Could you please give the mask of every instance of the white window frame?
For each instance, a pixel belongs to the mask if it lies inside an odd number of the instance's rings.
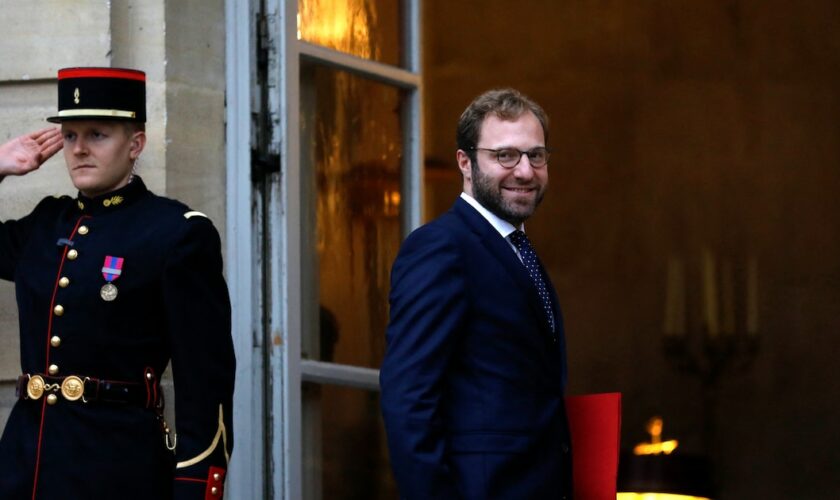
[[[405,235],[420,224],[422,213],[422,83],[420,73],[420,0],[403,0],[404,67],[397,67],[356,57],[297,39],[298,0],[226,0],[227,58],[227,229],[226,266],[233,307],[234,340],[237,354],[236,391],[234,397],[234,427],[236,440],[227,483],[228,498],[303,499],[303,435],[301,388],[303,381],[378,390],[378,369],[301,359],[303,316],[306,305],[305,245],[315,228],[305,228],[302,220],[307,186],[301,172],[300,101],[300,62],[336,68],[401,89],[405,96],[403,132],[402,226]],[[251,154],[253,137],[252,111],[258,89],[253,70],[256,51],[256,17],[261,8],[266,16],[268,44],[268,109],[273,127],[269,148],[279,155],[280,169],[264,197],[257,194],[252,176]]]

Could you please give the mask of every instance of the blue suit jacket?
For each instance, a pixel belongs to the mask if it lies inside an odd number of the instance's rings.
[[[472,207],[460,198],[448,213],[413,232],[405,241],[394,264],[391,277],[390,320],[387,332],[388,345],[380,376],[382,409],[388,438],[391,463],[403,499],[532,499],[571,498],[571,446],[564,404],[565,348],[561,314],[547,275],[542,271],[551,291],[558,332],[553,336],[531,279],[508,242]]]

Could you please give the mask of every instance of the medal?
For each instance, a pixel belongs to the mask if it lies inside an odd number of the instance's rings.
[[[118,289],[113,283],[107,283],[101,287],[100,291],[100,295],[102,299],[109,302],[115,300],[118,294]]]
[[[120,276],[124,259],[120,257],[106,256],[104,262],[102,269],[102,274],[107,283],[103,285],[100,290],[100,295],[103,300],[109,302],[115,300],[118,295],[118,290],[113,282]]]

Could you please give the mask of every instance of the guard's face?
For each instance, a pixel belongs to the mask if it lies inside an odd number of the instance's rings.
[[[118,189],[126,185],[130,178],[133,164],[142,150],[145,143],[145,134],[141,131],[130,132],[124,123],[112,121],[66,121],[61,124],[64,141],[64,153],[67,166],[73,185],[86,197],[95,197]]]
[[[535,169],[531,164],[526,153],[521,156],[518,163],[513,168],[506,168],[499,164],[495,153],[486,149],[497,150],[508,148],[514,148],[522,152],[545,146],[544,134],[539,121],[532,113],[527,112],[514,121],[502,120],[494,115],[487,116],[482,125],[476,150],[477,165],[472,165],[466,153],[458,150],[458,162],[463,175],[465,191],[486,208],[501,218],[517,226],[530,217],[543,198],[548,182],[548,164]]]

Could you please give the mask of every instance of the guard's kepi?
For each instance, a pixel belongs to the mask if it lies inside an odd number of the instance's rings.
[[[49,122],[58,123],[69,120],[120,120],[146,123],[146,76],[143,71],[120,68],[85,67],[83,68],[66,68],[58,70],[58,115],[47,118]]]

